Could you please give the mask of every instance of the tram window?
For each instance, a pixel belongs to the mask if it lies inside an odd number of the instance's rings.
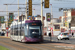
[[[29,33],[30,35],[35,34],[41,35],[40,26],[29,26]]]
[[[18,31],[16,31],[16,35],[18,36]]]
[[[18,32],[16,27],[14,30],[14,35],[18,36]]]
[[[11,35],[13,35],[13,29],[11,27],[10,33],[11,31]]]
[[[27,33],[27,27],[25,27],[25,36],[29,35]]]
[[[22,34],[22,30],[20,26],[20,37]]]
[[[20,36],[20,28],[18,28],[18,33]]]
[[[24,27],[22,27],[21,32],[21,36],[25,35],[24,34]]]
[[[22,29],[21,31],[21,35],[22,37],[24,33],[24,29]]]

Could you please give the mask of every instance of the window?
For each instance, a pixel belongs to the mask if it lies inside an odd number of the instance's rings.
[[[18,36],[18,28],[14,28],[14,35]]]
[[[38,35],[36,34],[41,35],[40,26],[29,26],[29,35],[33,35],[35,34]]]
[[[26,24],[25,29],[25,36],[29,35],[27,34],[28,32],[28,28]]]
[[[58,25],[54,25],[55,27],[55,29],[60,29],[60,26]]]
[[[24,34],[24,27],[22,27],[20,31],[21,31],[21,34],[19,35],[23,36]]]
[[[10,31],[11,35],[13,35],[13,29],[12,27]]]

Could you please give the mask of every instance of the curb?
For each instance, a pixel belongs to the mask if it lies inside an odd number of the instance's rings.
[[[0,38],[9,38],[11,37],[0,36]]]
[[[50,37],[48,36],[42,36],[45,37]]]

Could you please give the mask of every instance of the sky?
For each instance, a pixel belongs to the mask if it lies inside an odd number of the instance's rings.
[[[63,16],[63,10],[61,11],[59,11],[59,8],[67,9],[66,8],[68,9],[73,8],[75,8],[75,0],[50,0],[50,4],[52,4],[52,10],[53,18],[57,18],[61,16]],[[6,5],[3,4],[18,4],[18,0],[0,0],[0,11],[6,11]],[[34,10],[33,11],[33,15],[41,15],[41,5],[33,5],[32,9],[33,9],[35,9],[35,13],[34,14]],[[8,11],[18,11],[18,6],[19,5],[8,5]],[[50,14],[51,12],[51,5],[50,8],[44,8],[44,5],[43,7],[43,16],[45,16],[45,14],[49,12]],[[41,4],[41,0],[32,0],[32,4]],[[5,16],[6,19],[6,12],[0,12],[0,16]],[[25,4],[25,0],[19,0],[19,4]],[[15,17],[17,17],[18,16],[18,12],[14,12]],[[19,7],[25,7],[25,5],[20,5]],[[25,9],[20,9],[19,11],[25,11]],[[20,16],[22,13],[25,14],[25,12],[20,12]],[[44,1],[45,0],[43,0],[43,1]]]

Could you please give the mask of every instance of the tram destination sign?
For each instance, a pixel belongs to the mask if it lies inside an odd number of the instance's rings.
[[[43,24],[40,23],[29,23],[30,26],[39,26]]]

